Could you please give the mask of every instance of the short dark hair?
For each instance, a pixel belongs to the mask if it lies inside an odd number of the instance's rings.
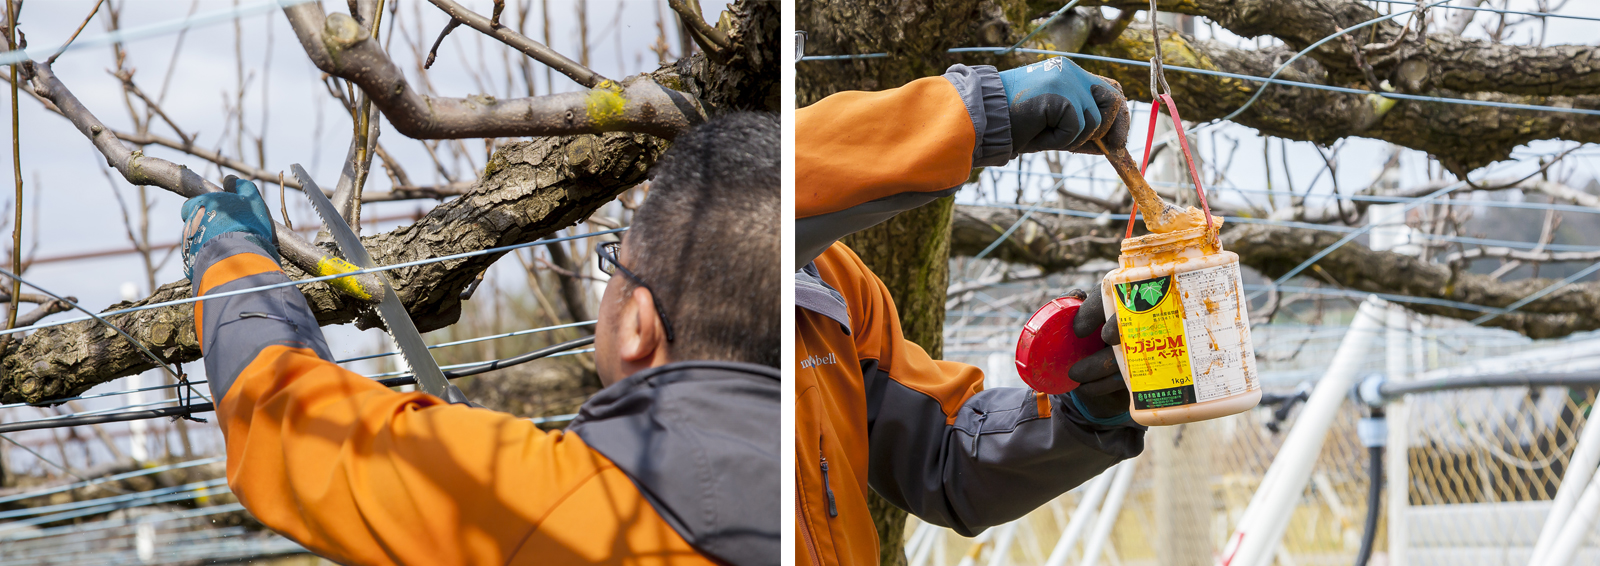
[[[773,114],[743,112],[722,115],[679,135],[662,158],[653,166],[648,197],[636,212],[628,234],[628,267],[650,286],[676,334],[669,351],[674,361],[701,360],[737,361],[778,367],[781,347],[781,286],[784,281],[781,264],[781,127]]]

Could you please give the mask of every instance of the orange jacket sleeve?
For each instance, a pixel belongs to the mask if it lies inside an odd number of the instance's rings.
[[[884,221],[898,213],[950,194],[967,180],[973,166],[1000,165],[1013,157],[1005,92],[994,67],[955,65],[943,76],[919,79],[901,87],[879,92],[846,92],[835,94],[796,112],[796,219],[798,265],[810,262],[836,239]]]
[[[290,287],[203,300],[195,310],[210,386],[226,444],[228,485],[246,508],[264,524],[322,556],[347,564],[514,564],[541,563],[708,564],[653,508],[622,470],[574,434],[542,431],[529,421],[498,412],[451,404],[421,392],[400,393],[332,363],[320,330],[298,289]],[[217,237],[198,253],[195,272],[197,295],[206,296],[289,281],[276,264],[255,245],[230,234]]]

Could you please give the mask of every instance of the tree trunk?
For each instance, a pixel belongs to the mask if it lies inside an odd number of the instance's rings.
[[[920,208],[902,213],[885,223],[847,237],[843,240],[883,282],[894,299],[905,338],[921,346],[935,359],[942,357],[942,343],[948,273],[949,239],[954,198],[946,196]],[[880,563],[884,566],[905,566],[904,539],[906,514],[874,493],[869,496],[869,505],[880,542]]]

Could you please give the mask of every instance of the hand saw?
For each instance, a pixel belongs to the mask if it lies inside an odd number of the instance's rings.
[[[377,312],[387,329],[390,336],[414,374],[418,385],[426,392],[452,403],[468,403],[465,395],[449,382],[428,349],[409,314],[390,285],[384,272],[377,272],[383,291],[383,297],[377,308]],[[346,259],[360,269],[369,269],[377,266],[356,235],[307,172],[298,164],[291,164],[293,176],[302,184],[302,192],[308,197],[322,222]]]

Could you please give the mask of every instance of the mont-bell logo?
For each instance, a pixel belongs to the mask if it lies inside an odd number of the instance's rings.
[[[805,369],[812,368],[821,365],[832,365],[837,364],[837,356],[833,353],[829,353],[824,356],[811,356],[801,361],[800,368]]]

